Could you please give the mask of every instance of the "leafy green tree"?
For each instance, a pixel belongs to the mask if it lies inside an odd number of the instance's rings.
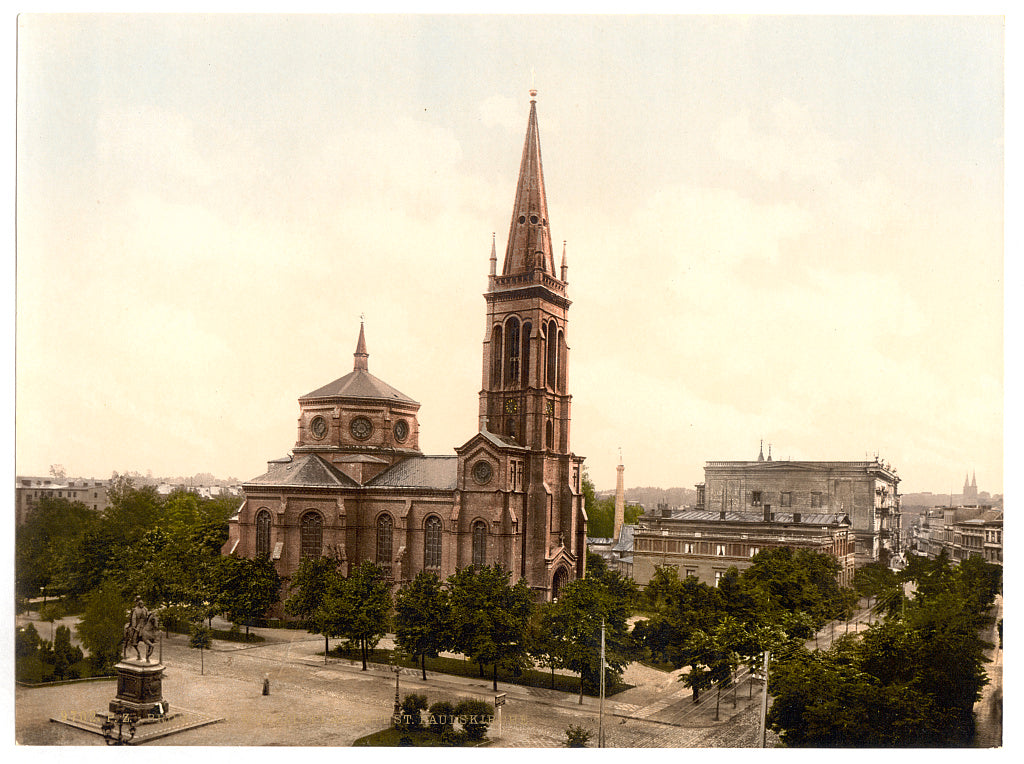
[[[500,666],[517,674],[528,664],[528,641],[530,619],[534,606],[532,595],[525,581],[521,579],[514,586],[510,585],[510,574],[497,565],[490,567],[468,567],[460,570],[448,578],[452,617],[452,646],[482,666],[491,663],[493,687],[497,692],[497,671]]]
[[[129,606],[116,582],[110,580],[103,583],[86,598],[85,609],[76,629],[79,638],[89,654],[89,659],[95,673],[99,674],[111,668],[122,656],[122,644]]]
[[[303,559],[292,577],[289,589],[290,593],[284,604],[285,612],[304,620],[309,631],[323,635],[325,639],[325,663],[329,652],[329,636],[337,636],[325,619],[324,599],[334,580],[341,577],[337,561],[327,557],[308,557]]]
[[[322,623],[326,633],[344,638],[350,643],[358,645],[361,654],[363,671],[367,670],[368,654],[386,632],[391,606],[390,585],[383,570],[373,562],[364,562],[351,571],[348,577],[336,577],[331,580],[320,611],[323,615],[315,617],[318,623]]]
[[[204,650],[209,649],[212,645],[212,637],[211,630],[200,623],[192,625],[190,633],[189,648],[200,650],[201,666],[201,675],[204,675]]]
[[[83,503],[60,498],[42,497],[27,515],[25,523],[15,528],[15,595],[23,599],[38,597],[43,586],[49,596],[63,593],[82,594],[72,586],[76,568],[79,564],[83,538],[99,525],[100,517]]]
[[[247,640],[252,621],[263,616],[269,608],[280,600],[280,579],[272,563],[265,557],[251,559],[226,556],[221,558],[217,567],[218,602],[232,624],[245,624]]]
[[[751,566],[742,572],[741,577],[745,585],[764,603],[766,618],[773,619],[784,613],[804,612],[810,615],[817,626],[842,613],[844,599],[837,581],[839,570],[838,562],[830,555],[803,549],[794,550],[788,547],[779,547],[761,551],[755,555]]]
[[[601,678],[600,648],[602,623],[605,631],[605,647],[606,681],[618,682],[623,669],[630,659],[630,641],[626,620],[631,613],[636,597],[636,584],[615,572],[604,571],[564,585],[557,602],[550,609],[546,624],[549,637],[554,646],[554,655],[559,666],[580,675],[580,701],[586,686],[593,687],[599,686]]]
[[[53,644],[53,655],[54,675],[55,679],[78,679],[81,675],[81,664],[84,658],[82,650],[71,643],[71,630],[66,626],[62,625],[57,628]]]
[[[450,645],[451,639],[451,607],[448,593],[435,573],[422,571],[397,593],[395,601],[395,634],[397,646],[404,652],[420,660],[422,679],[426,682],[425,660],[426,656],[435,657]]]

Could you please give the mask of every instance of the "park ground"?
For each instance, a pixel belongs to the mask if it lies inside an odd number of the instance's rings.
[[[218,720],[209,724],[150,740],[146,746],[349,746],[357,739],[388,726],[394,705],[396,679],[389,667],[373,664],[364,672],[359,661],[323,656],[323,638],[298,629],[253,629],[265,642],[244,644],[218,640],[202,654],[188,647],[188,636],[172,634],[165,638],[159,652],[166,669],[162,693],[181,720]],[[652,748],[758,748],[762,684],[746,675],[734,691],[704,693],[698,706],[679,680],[679,672],[666,672],[636,663],[628,665],[623,679],[633,687],[604,700],[603,713],[599,699],[551,690],[500,683],[497,691],[506,695],[499,728],[497,718],[488,733],[492,747],[564,747],[566,727],[578,724],[594,733],[590,745],[595,747],[602,718],[606,747]],[[105,745],[101,737],[51,719],[92,719],[117,694],[114,680],[96,680],[33,688],[15,687],[15,741],[21,745]],[[405,670],[399,678],[399,692],[426,694],[429,703],[468,697],[494,702],[490,679],[431,673],[425,682],[418,671]],[[979,707],[979,746],[999,746],[1001,738],[1002,650],[993,650],[993,678]],[[821,648],[848,628],[845,623],[827,625],[815,638]],[[17,626],[32,622],[45,639],[52,625],[41,622],[34,611],[17,617]],[[56,623],[74,627],[74,617]],[[269,681],[269,694],[263,695],[264,679]],[[769,731],[767,746],[778,742]],[[862,610],[858,619],[862,625],[868,616]],[[380,646],[392,647],[389,637]]]

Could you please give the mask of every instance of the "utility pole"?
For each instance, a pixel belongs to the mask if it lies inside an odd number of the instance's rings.
[[[605,622],[602,618],[601,633],[600,675],[599,725],[598,744],[599,749],[605,747],[603,720],[603,709],[605,693]]]
[[[764,654],[763,670],[764,678],[764,687],[761,706],[761,710],[759,730],[760,747],[764,748],[766,743],[766,721],[767,709],[768,687],[768,675],[770,651],[766,650]]]

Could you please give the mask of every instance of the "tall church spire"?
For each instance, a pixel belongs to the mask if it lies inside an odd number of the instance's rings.
[[[531,104],[516,193],[508,242],[502,272],[504,276],[530,273],[538,269],[555,278],[559,277],[554,265],[549,227],[536,109],[536,90],[530,90]]]
[[[354,371],[368,371],[368,356],[364,332],[363,322],[361,320],[359,335],[356,349],[354,355]]]

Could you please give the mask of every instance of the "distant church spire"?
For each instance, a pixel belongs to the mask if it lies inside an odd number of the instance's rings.
[[[496,274],[496,233],[492,231],[492,248],[490,258],[490,265],[489,276],[493,278]]]
[[[773,444],[769,443],[769,451],[767,459],[768,463],[772,461],[772,455],[771,451],[772,445]]]
[[[763,451],[763,438],[760,442],[760,446],[759,455],[757,459],[758,462],[764,462],[765,460],[764,454]]]
[[[567,243],[564,239],[563,244],[563,250],[561,264],[561,279],[563,282],[567,282],[567,270],[568,268],[566,250]]]
[[[531,104],[518,181],[509,236],[502,273],[505,276],[531,273],[535,270],[540,270],[554,278],[558,277],[555,270],[551,244],[536,109],[536,90],[530,90]]]
[[[365,338],[364,331],[363,321],[361,320],[359,335],[356,349],[354,355],[354,371],[368,371],[368,355]]]

